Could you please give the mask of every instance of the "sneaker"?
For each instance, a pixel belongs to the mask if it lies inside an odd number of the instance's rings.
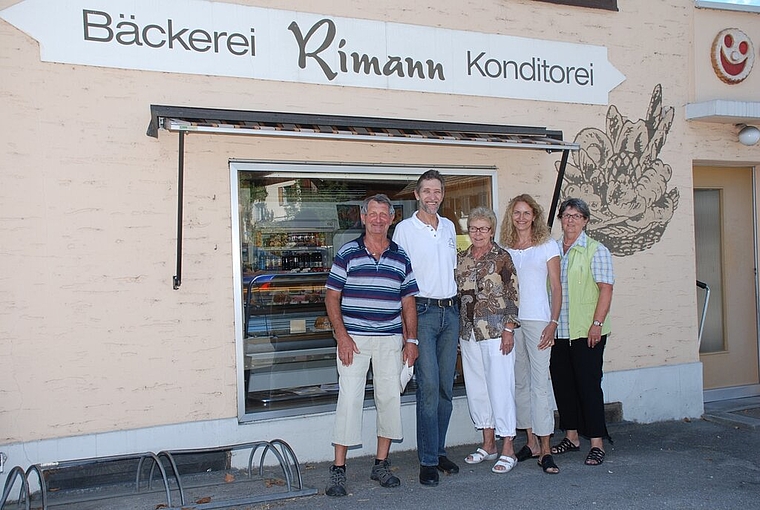
[[[333,465],[329,468],[330,476],[328,484],[325,490],[325,494],[328,496],[346,496],[347,492],[345,487],[346,481],[346,473],[345,466],[341,467]]]
[[[390,468],[390,462],[386,459],[373,466],[370,478],[373,480],[379,481],[381,486],[386,488],[395,487],[400,485],[400,479],[392,474]]]

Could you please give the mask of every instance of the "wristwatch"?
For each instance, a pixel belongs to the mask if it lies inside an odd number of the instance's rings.
[[[603,326],[603,322],[597,321],[599,320],[594,320],[592,324],[593,326],[597,326],[601,327]]]
[[[411,343],[417,345],[419,345],[419,340],[414,338],[407,338],[406,341],[406,343]]]

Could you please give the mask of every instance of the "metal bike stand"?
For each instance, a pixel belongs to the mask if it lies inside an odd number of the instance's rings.
[[[180,493],[180,498],[183,503],[183,508],[198,510],[206,510],[266,502],[304,496],[311,496],[317,494],[318,490],[304,486],[300,466],[293,450],[286,442],[280,439],[269,441],[258,441],[207,448],[164,451],[158,452],[158,457],[168,459],[175,470],[175,475]],[[268,454],[272,453],[284,478],[285,491],[275,493],[259,494],[249,494],[242,498],[219,499],[209,503],[187,504],[187,490],[191,488],[220,485],[216,483],[210,483],[189,485],[177,471],[175,457],[182,455],[193,455],[226,451],[250,450],[246,467],[247,483],[259,479],[265,483],[264,471]]]
[[[114,498],[147,493],[149,491],[143,491],[141,484],[141,471],[146,460],[151,460],[153,464],[150,471],[151,478],[157,465],[161,475],[168,508],[173,508],[170,489],[166,471],[157,456],[153,452],[90,458],[77,459],[36,464],[32,465],[25,471],[19,466],[14,467],[9,474],[0,504],[0,510],[3,510],[16,479],[20,478],[22,486],[18,498],[18,503],[25,502],[25,509],[29,510],[34,496],[30,489],[30,477],[34,476],[40,487],[40,500],[43,510],[56,506],[60,506]],[[68,496],[62,501],[51,501],[46,472],[56,469],[90,466],[128,460],[138,460],[138,465],[135,478],[135,484],[132,493],[114,495],[110,493],[92,496],[74,497]],[[150,479],[147,485],[150,489]]]

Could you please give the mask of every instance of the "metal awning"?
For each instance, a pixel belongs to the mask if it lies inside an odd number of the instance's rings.
[[[173,279],[174,288],[178,289],[181,284],[182,222],[184,156],[184,135],[194,133],[339,140],[370,142],[408,143],[434,145],[482,147],[561,151],[562,155],[549,214],[550,225],[556,208],[570,150],[579,150],[579,144],[564,141],[562,132],[541,127],[466,123],[383,118],[237,110],[158,105],[151,105],[151,117],[146,135],[157,138],[160,129],[179,133],[178,176],[177,271]]]
[[[159,128],[174,132],[201,133],[349,140],[369,142],[412,143],[418,144],[457,145],[554,150],[573,150],[578,148],[578,144],[562,141],[562,132],[539,127],[479,124],[345,116],[333,116],[278,112],[247,111],[151,105],[151,119],[147,132],[148,136],[157,137]]]

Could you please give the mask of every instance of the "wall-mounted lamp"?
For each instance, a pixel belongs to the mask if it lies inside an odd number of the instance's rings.
[[[756,144],[760,141],[760,131],[757,127],[748,125],[741,124],[737,126],[741,127],[738,135],[739,142],[747,146],[752,146]]]

